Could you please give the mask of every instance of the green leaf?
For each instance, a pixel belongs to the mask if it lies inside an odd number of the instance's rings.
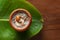
[[[38,33],[39,33],[42,28],[43,25],[42,21],[42,17],[41,17],[40,13],[33,5],[26,1],[14,0],[0,0],[0,40],[27,40],[27,39],[32,37]],[[17,8],[22,8],[27,10],[31,13],[32,17],[32,22],[29,29],[27,31],[23,32],[18,32],[11,27],[9,23],[9,17],[12,11],[16,9],[19,9]]]

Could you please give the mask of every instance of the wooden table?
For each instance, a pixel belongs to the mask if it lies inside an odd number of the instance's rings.
[[[44,21],[44,26],[40,33],[35,36],[29,40],[60,40],[60,0],[27,0],[30,2],[40,11],[43,17],[45,22]]]

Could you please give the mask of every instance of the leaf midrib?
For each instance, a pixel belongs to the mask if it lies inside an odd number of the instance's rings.
[[[0,21],[9,21],[9,19],[0,19]],[[32,21],[38,21],[34,19],[33,19]]]
[[[0,19],[0,21],[9,21],[9,19]]]

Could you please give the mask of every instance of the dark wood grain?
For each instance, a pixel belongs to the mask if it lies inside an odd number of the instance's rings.
[[[30,2],[40,11],[44,19],[44,26],[40,33],[35,36],[29,40],[60,40],[60,0],[27,0]]]

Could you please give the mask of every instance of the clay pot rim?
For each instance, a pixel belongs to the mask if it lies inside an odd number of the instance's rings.
[[[30,26],[32,21],[32,17],[31,14],[25,9],[19,8],[14,10],[13,10],[11,14],[10,15],[9,22],[11,26],[12,27],[16,30],[21,32],[26,31]],[[11,20],[13,16],[15,13],[16,12],[18,11],[22,11],[26,13],[27,15],[28,17],[29,15],[30,21],[29,19],[29,24],[28,24],[26,28],[25,26],[22,30],[21,28],[19,29],[14,27],[12,23],[11,24],[12,20]]]

